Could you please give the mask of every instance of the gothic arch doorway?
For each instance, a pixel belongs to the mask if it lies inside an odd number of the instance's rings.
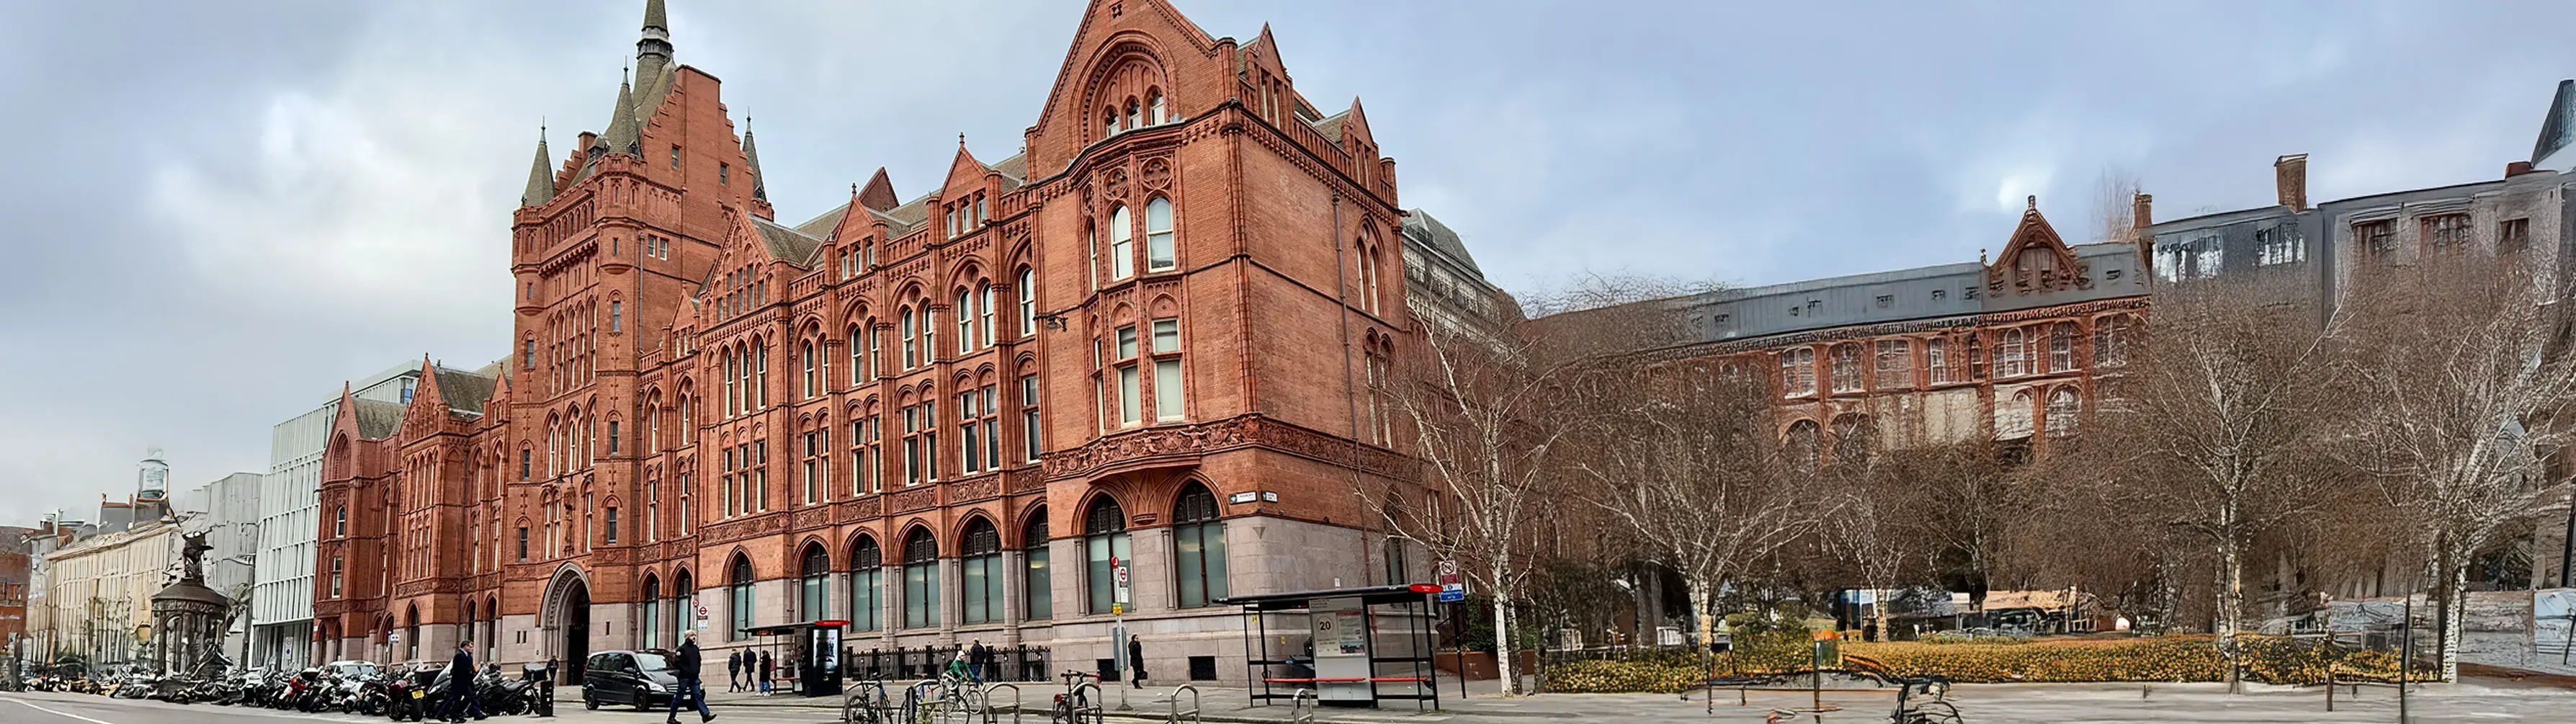
[[[558,571],[548,586],[540,627],[546,639],[545,646],[551,658],[559,659],[562,669],[557,673],[559,683],[583,682],[583,668],[589,653],[591,603],[586,575],[577,567],[568,564]]]

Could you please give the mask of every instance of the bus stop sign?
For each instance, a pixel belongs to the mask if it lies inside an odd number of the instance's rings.
[[[1447,603],[1464,601],[1465,591],[1455,560],[1443,560],[1438,562],[1436,569],[1437,581],[1441,589],[1437,597],[1437,601]]]

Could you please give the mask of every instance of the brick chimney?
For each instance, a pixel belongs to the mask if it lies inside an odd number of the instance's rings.
[[[2148,230],[2153,223],[2152,208],[2152,195],[2141,192],[2133,193],[2132,223],[2133,231],[2131,240],[2136,250],[2138,270],[2135,275],[2141,284],[2146,281],[2146,270],[2152,268],[2152,254],[2153,236]]]
[[[2280,156],[2275,160],[2276,182],[2280,205],[2289,207],[2294,211],[2307,211],[2306,173],[2307,153]]]
[[[2535,170],[2531,161],[2510,161],[2506,167],[2505,176],[2510,177],[2531,173]]]
[[[2133,201],[2132,220],[2134,229],[2143,230],[2153,225],[2152,208],[2152,195],[2141,192],[2133,194]]]

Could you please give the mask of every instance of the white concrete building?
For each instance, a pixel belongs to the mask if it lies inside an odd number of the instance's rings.
[[[321,524],[318,493],[325,441],[338,408],[339,396],[335,393],[318,407],[273,427],[272,467],[260,484],[255,581],[251,594],[252,650],[246,665],[272,667],[322,664],[311,641],[316,539]],[[354,397],[406,404],[415,390],[422,365],[408,361],[366,379],[353,390]]]
[[[182,528],[188,532],[205,531],[210,549],[203,557],[205,586],[233,600],[236,609],[228,626],[222,649],[227,657],[239,662],[248,655],[250,617],[243,604],[253,591],[255,557],[259,548],[260,499],[265,475],[240,471],[178,496],[177,507],[185,520]]]

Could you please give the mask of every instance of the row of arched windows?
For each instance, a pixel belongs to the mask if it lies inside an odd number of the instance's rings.
[[[968,520],[950,553],[957,561],[955,581],[942,581],[940,540],[926,527],[916,526],[905,532],[896,556],[890,559],[875,537],[863,533],[852,540],[842,567],[835,569],[830,552],[820,543],[809,543],[799,552],[784,621],[845,617],[851,631],[935,628],[943,624],[944,605],[958,608],[958,620],[969,625],[1006,621],[1006,580],[1018,576],[1023,615],[1030,621],[1055,617],[1049,531],[1043,505],[1026,516],[1016,565],[1005,558],[1002,536],[991,520],[979,515]],[[1186,608],[1209,606],[1228,595],[1228,567],[1221,505],[1207,487],[1191,483],[1178,496],[1171,515],[1174,547],[1169,562],[1175,606]],[[1131,565],[1127,514],[1115,500],[1102,495],[1085,510],[1082,534],[1084,614],[1108,614],[1121,605],[1132,611],[1133,602],[1119,599],[1113,565]],[[667,591],[655,575],[646,574],[638,630],[642,647],[662,646],[687,627],[694,608],[688,571],[681,570]],[[756,571],[747,555],[736,554],[728,565],[725,581],[730,639],[757,624]],[[839,591],[831,583],[836,572],[845,578]],[[900,610],[886,610],[898,594]]]

